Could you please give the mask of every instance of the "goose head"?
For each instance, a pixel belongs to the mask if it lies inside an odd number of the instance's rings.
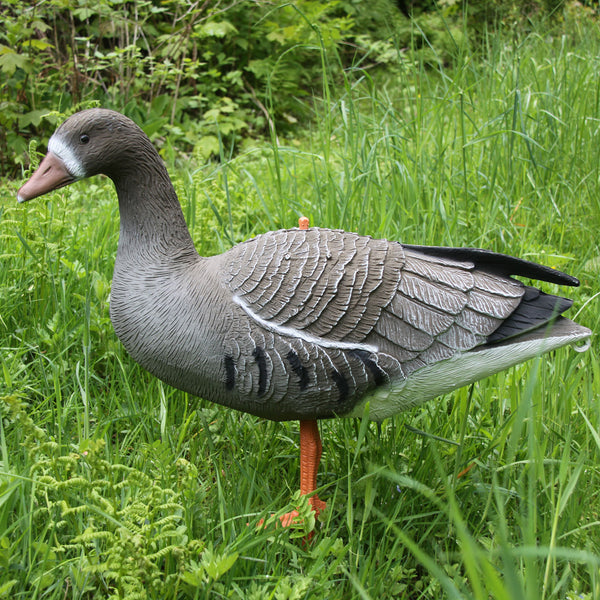
[[[25,202],[78,180],[100,174],[108,175],[115,183],[137,165],[157,163],[158,156],[156,151],[145,134],[133,121],[121,114],[107,109],[95,108],[79,112],[67,119],[56,131],[49,140],[47,154],[27,183],[18,192],[18,202]],[[144,162],[144,155],[152,159]]]

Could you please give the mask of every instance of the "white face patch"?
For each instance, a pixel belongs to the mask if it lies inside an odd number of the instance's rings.
[[[324,348],[328,348],[344,350],[362,350],[371,353],[378,353],[378,348],[372,345],[357,343],[352,343],[334,340],[329,340],[312,335],[301,330],[276,324],[262,318],[251,310],[238,296],[233,296],[233,301],[237,304],[256,322],[265,329],[282,336],[300,339],[308,343],[316,345]]]
[[[55,134],[50,138],[47,149],[61,159],[69,173],[76,179],[83,179],[86,175],[82,164],[76,157],[71,147],[66,144]]]

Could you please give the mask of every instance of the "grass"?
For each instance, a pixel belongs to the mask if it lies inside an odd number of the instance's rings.
[[[275,424],[212,405],[165,386],[133,363],[114,336],[108,316],[111,271],[118,237],[118,214],[111,183],[97,177],[20,207],[13,202],[19,182],[3,182],[0,215],[0,408],[0,598],[345,598],[462,598],[535,599],[600,598],[600,374],[597,339],[586,354],[564,349],[499,374],[377,425],[362,419],[321,422],[324,449],[319,494],[329,504],[311,544],[302,543],[303,530],[255,529],[258,520],[298,504],[298,424]],[[244,147],[235,155],[200,167],[171,159],[171,171],[199,252],[211,255],[266,229],[294,226],[299,213],[310,217],[311,223],[414,243],[485,247],[535,260],[568,271],[582,280],[582,287],[566,292],[577,301],[571,314],[594,331],[599,331],[600,128],[599,39],[595,23],[572,26],[569,36],[534,33],[516,42],[493,36],[482,55],[457,47],[456,67],[427,70],[418,63],[384,75],[351,74],[339,87],[327,81],[329,101],[315,101],[315,119],[292,139]]]

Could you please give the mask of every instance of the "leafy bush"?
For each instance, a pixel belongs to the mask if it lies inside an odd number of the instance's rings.
[[[96,103],[115,108],[144,123],[150,136],[166,131],[172,144],[200,147],[200,154],[209,155],[218,151],[220,138],[266,131],[269,123],[280,128],[293,123],[307,110],[308,100],[326,84],[323,53],[344,46],[344,58],[351,62],[358,46],[351,43],[356,21],[340,2],[323,3],[311,0],[292,3],[249,0],[231,4],[221,1],[193,4],[180,0],[164,3],[143,0],[132,5],[117,0],[79,1],[73,3],[55,0],[27,5],[11,0],[5,5],[5,29],[0,32],[0,108],[0,172],[9,173],[25,159],[28,138],[51,132],[59,114]]]
[[[327,96],[332,83],[341,83],[341,73],[380,67],[399,70],[407,59],[427,64],[446,65],[461,57],[466,40],[465,23],[473,23],[475,32],[480,32],[482,23],[510,23],[534,13],[556,12],[564,0],[531,0],[527,3],[444,0],[417,2],[342,0],[300,0],[296,2],[256,0],[202,2],[141,0],[133,4],[117,0],[50,0],[27,3],[5,0],[0,42],[0,174],[16,175],[17,167],[26,162],[28,140],[47,137],[64,114],[95,104],[122,111],[142,124],[156,145],[168,143],[184,151],[194,150],[198,159],[206,159],[237,137],[254,137],[268,132],[282,134],[313,115],[312,97]],[[411,21],[402,12],[418,15]]]

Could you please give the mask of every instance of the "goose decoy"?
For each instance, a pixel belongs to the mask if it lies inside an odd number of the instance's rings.
[[[377,421],[554,349],[590,338],[590,330],[561,316],[573,303],[515,280],[516,276],[576,287],[578,279],[548,267],[480,249],[414,246],[324,228],[292,229],[265,233],[210,258],[201,257],[195,249],[166,168],[147,136],[131,119],[111,110],[89,109],[70,116],[49,139],[48,152],[39,167],[17,194],[21,203],[81,179],[103,173],[112,179],[117,191],[120,215],[120,233],[111,293],[110,315],[116,333],[133,359],[164,382],[207,400],[272,420],[301,420],[301,492],[308,495],[317,514],[325,505],[314,493],[321,446],[316,420],[334,417],[361,416],[366,412]],[[290,513],[282,522],[290,523],[297,513]]]

